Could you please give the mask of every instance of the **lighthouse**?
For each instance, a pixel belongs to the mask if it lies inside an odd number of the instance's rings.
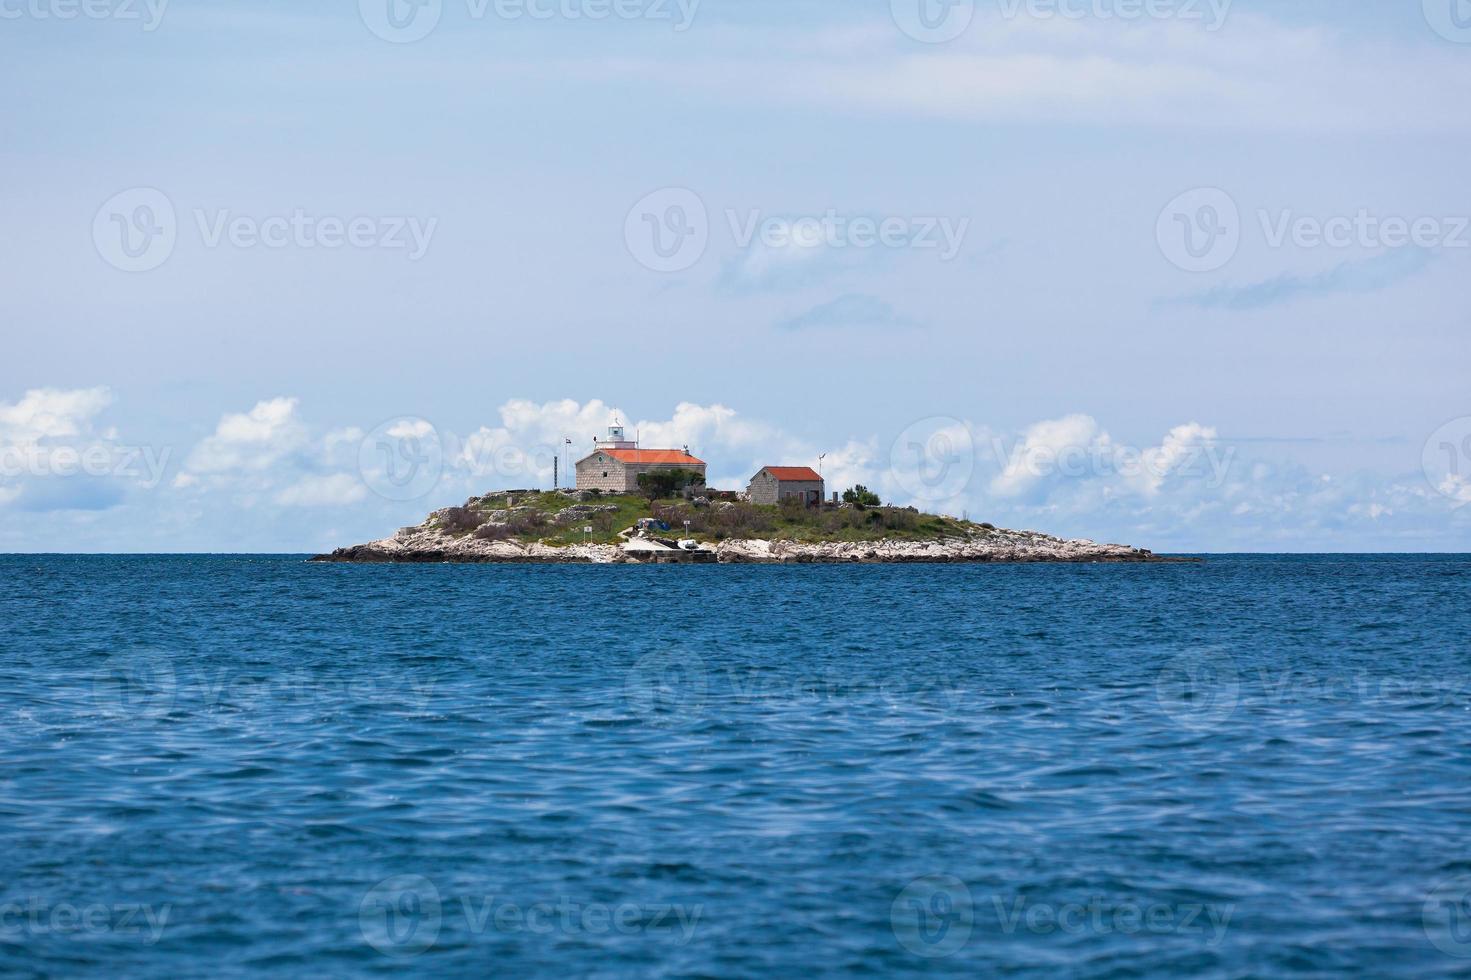
[[[624,449],[636,449],[638,444],[634,441],[627,440],[625,427],[616,420],[608,428],[608,436],[604,439],[595,439],[596,448],[605,450]]]

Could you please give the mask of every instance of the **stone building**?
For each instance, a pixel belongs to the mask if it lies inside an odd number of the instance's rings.
[[[805,506],[820,506],[824,495],[824,483],[822,477],[810,467],[768,466],[759,471],[753,478],[747,490],[748,499],[753,503],[775,505],[790,497],[798,498]]]
[[[688,449],[640,449],[635,441],[626,440],[623,426],[615,425],[609,428],[608,438],[595,440],[594,451],[576,463],[576,488],[580,490],[594,489],[616,493],[636,493],[639,489],[637,481],[639,475],[656,471],[680,469],[698,473],[703,481],[707,464],[689,453]]]

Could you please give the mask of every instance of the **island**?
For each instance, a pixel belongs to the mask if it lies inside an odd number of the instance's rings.
[[[598,564],[698,563],[1137,563],[1178,561],[1140,548],[1082,540],[1067,540],[1031,531],[1020,531],[878,503],[875,496],[849,493],[847,500],[813,503],[786,496],[777,504],[756,503],[743,494],[709,495],[700,488],[684,488],[680,496],[660,498],[659,489],[643,494],[584,489],[495,491],[434,512],[422,523],[378,541],[338,549],[312,561],[340,563],[575,563]]]

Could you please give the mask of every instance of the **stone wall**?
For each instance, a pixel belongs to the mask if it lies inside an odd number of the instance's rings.
[[[638,493],[637,479],[640,474],[660,470],[683,469],[697,472],[704,476],[706,468],[702,465],[650,464],[626,464],[605,453],[596,453],[576,464],[576,488],[580,490],[587,489],[597,489],[605,492],[626,493]]]
[[[818,481],[795,481],[781,482],[764,470],[750,484],[747,492],[751,503],[773,505],[779,504],[781,497],[816,493],[815,502],[822,503],[823,483]]]
[[[576,488],[580,490],[596,489],[601,491],[622,493],[630,491],[628,485],[631,479],[627,473],[625,465],[616,459],[606,454],[596,454],[576,463]]]

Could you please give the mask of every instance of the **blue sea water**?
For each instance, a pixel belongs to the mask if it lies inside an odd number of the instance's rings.
[[[1471,974],[1471,557],[1225,557],[1171,566],[572,567],[311,565],[296,557],[7,557],[0,558],[0,684],[0,973],[11,976],[453,975],[558,976],[1446,976]]]

